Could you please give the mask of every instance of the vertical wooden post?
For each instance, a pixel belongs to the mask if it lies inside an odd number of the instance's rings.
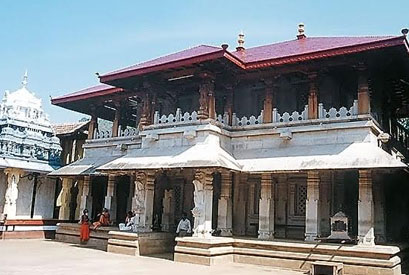
[[[199,105],[198,118],[201,119],[213,118],[213,120],[216,116],[215,111],[214,86],[214,84],[213,77],[208,73],[203,73],[200,77],[204,80],[203,81],[200,85],[199,90],[200,96],[199,101]]]
[[[88,130],[88,139],[93,139],[94,137],[94,135],[95,129],[99,128],[97,126],[97,118],[95,114],[92,114],[91,117],[91,119],[89,123]]]
[[[369,93],[368,76],[367,71],[364,65],[360,64],[358,67],[358,114],[369,114],[370,112],[370,98]]]
[[[263,116],[263,123],[271,123],[272,121],[273,101],[273,81],[271,80],[266,80],[265,83],[266,84],[265,91],[264,109]]]
[[[309,88],[308,105],[308,119],[317,119],[318,117],[318,101],[317,80],[317,72],[313,72],[308,74],[309,82],[310,86]]]
[[[116,137],[118,136],[120,120],[120,104],[119,102],[115,102],[115,115],[112,127],[112,137]]]
[[[145,92],[144,98],[143,101],[142,113],[139,125],[139,128],[142,129],[143,127],[148,125],[151,124],[151,98],[149,92]]]
[[[228,125],[232,126],[233,108],[233,85],[229,84],[230,85],[226,85],[226,102],[224,110],[224,113],[226,113],[228,117]]]

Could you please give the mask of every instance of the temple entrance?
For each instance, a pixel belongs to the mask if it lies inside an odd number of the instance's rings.
[[[105,176],[100,176],[98,177],[94,177],[90,180],[92,180],[92,210],[91,217],[92,221],[97,219],[97,214],[102,212],[102,210],[105,204],[105,200],[107,185],[108,178]]]
[[[128,202],[130,194],[131,194],[130,189],[130,177],[128,176],[119,176],[116,181],[116,223],[118,224],[125,221],[127,211],[129,211],[130,207],[128,206]]]
[[[77,199],[78,194],[79,190],[78,184],[78,180],[76,180],[70,189],[70,194],[71,194],[69,206],[69,220],[72,221],[73,221],[80,218],[78,217],[76,217]]]

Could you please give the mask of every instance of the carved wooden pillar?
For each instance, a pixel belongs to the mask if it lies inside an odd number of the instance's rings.
[[[120,121],[120,104],[119,102],[115,102],[115,113],[114,120],[112,126],[112,137],[116,137],[118,136]]]
[[[194,186],[194,207],[192,210],[193,218],[194,216],[193,236],[196,237],[208,238],[211,237],[212,227],[212,215],[213,193],[213,184],[212,186],[213,176],[212,171],[208,170],[197,170],[195,174],[193,182]]]
[[[147,91],[146,91],[144,96],[143,101],[142,113],[139,125],[140,130],[141,129],[145,126],[150,125],[152,121],[151,112],[152,114],[152,107],[151,96],[149,92]]]
[[[365,245],[375,245],[374,238],[375,240],[374,231],[374,206],[372,190],[372,179],[371,170],[367,169],[359,169],[359,188],[358,211],[358,243]]]
[[[273,81],[271,80],[266,80],[265,83],[265,96],[263,114],[263,123],[271,123],[272,121],[273,101]]]
[[[369,93],[368,76],[366,68],[361,63],[358,67],[358,114],[369,114],[370,112],[370,98]]]
[[[92,213],[92,198],[91,194],[92,188],[90,176],[84,176],[84,178],[82,182],[83,186],[82,189],[82,193],[81,195],[79,217],[82,215],[84,209],[86,209],[90,212],[88,213]]]
[[[94,133],[97,128],[98,128],[97,123],[97,116],[94,114],[92,114],[91,117],[91,119],[89,123],[88,130],[88,139],[93,139],[94,137]]]
[[[272,175],[268,173],[261,174],[261,194],[259,202],[259,226],[258,239],[274,239],[274,218],[275,214],[274,203],[274,187],[273,182]]]
[[[227,114],[228,118],[228,125],[232,125],[233,107],[234,94],[233,93],[233,85],[229,85],[226,85],[226,102],[224,110],[224,113]]]
[[[308,118],[310,119],[314,119],[318,118],[318,98],[317,79],[317,73],[313,72],[308,75],[310,87],[309,86],[308,106]]]
[[[307,198],[306,205],[305,240],[308,241],[315,241],[320,234],[320,214],[319,210],[320,200],[320,180],[318,171],[308,171],[307,178]]]
[[[216,117],[215,110],[214,87],[214,83],[212,78],[209,74],[205,73],[204,73],[200,76],[204,79],[203,80],[199,88],[200,97],[199,100],[199,105],[198,118],[201,119],[214,118]]]
[[[221,190],[219,202],[218,207],[218,227],[221,236],[231,236],[232,234],[232,176],[232,172],[228,171],[223,171],[221,174]]]

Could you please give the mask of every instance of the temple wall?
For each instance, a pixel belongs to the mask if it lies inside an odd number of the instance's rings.
[[[5,200],[5,194],[7,185],[7,181],[6,176],[3,171],[0,171],[0,213],[2,213],[4,208]]]
[[[20,179],[17,185],[18,191],[18,196],[16,204],[17,205],[16,216],[20,218],[30,218],[30,211],[32,198],[33,186],[33,181],[28,180],[27,176],[26,178],[20,178]]]

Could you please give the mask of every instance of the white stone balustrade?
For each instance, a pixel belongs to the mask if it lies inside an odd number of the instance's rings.
[[[232,126],[240,126],[255,125],[262,124],[263,122],[263,109],[258,117],[252,116],[251,115],[248,119],[246,116],[241,117],[243,118],[238,118],[235,113],[233,113],[232,118]]]
[[[130,136],[135,136],[139,134],[139,133],[138,129],[134,128],[130,128],[128,127],[122,130],[121,127],[119,131],[119,136],[123,137]]]
[[[348,109],[349,108],[343,107],[342,107],[338,110],[335,108],[330,108],[328,111],[324,108],[322,103],[319,104],[318,109],[318,117],[321,119],[335,119],[350,118],[350,117],[358,115],[358,100],[354,100],[353,105],[353,106]]]
[[[169,114],[168,116],[164,115],[160,116],[159,112],[157,111],[155,112],[154,117],[154,125],[163,124],[184,123],[190,123],[198,120],[197,116],[197,112],[195,111],[191,113],[186,112],[182,114],[182,112],[180,108],[178,108],[175,114]]]
[[[308,118],[308,105],[305,105],[304,111],[300,112],[295,111],[291,113],[285,112],[284,113],[280,115],[277,109],[278,108],[274,108],[272,117],[273,123],[279,122],[288,123],[286,122],[300,121],[307,120]]]
[[[228,125],[229,123],[229,117],[228,113],[224,113],[223,117],[221,114],[217,115],[216,120],[217,121],[223,124]]]
[[[94,135],[94,139],[98,139],[111,138],[112,136],[112,130],[100,130],[96,129]]]

